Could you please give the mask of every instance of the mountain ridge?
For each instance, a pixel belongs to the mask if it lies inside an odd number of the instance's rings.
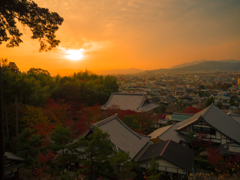
[[[201,62],[198,63],[194,65],[191,65],[178,68],[162,69],[148,70],[143,72],[143,74],[147,74],[162,73],[180,73],[185,72],[183,73],[192,72],[202,72],[221,71],[240,71],[240,60],[227,59],[229,60],[212,61],[208,60]],[[185,65],[187,64],[185,63],[184,63]]]
[[[235,63],[239,61],[240,63],[240,60],[229,59],[221,60],[207,60],[203,59],[205,60],[200,60],[189,62],[184,63],[177,65],[174,66],[169,69],[173,69],[180,68],[193,65],[196,65],[203,62],[215,61],[220,62],[226,62]]]

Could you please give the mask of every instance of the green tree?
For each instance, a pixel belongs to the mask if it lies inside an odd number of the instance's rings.
[[[54,12],[49,12],[48,8],[40,8],[34,1],[30,0],[1,0],[0,3],[0,44],[8,41],[7,47],[12,47],[19,46],[19,44],[23,42],[21,38],[22,34],[17,26],[17,22],[18,22],[29,27],[33,34],[32,37],[34,39],[38,39],[40,43],[40,47],[39,51],[45,51],[50,50],[58,45],[60,41],[56,39],[55,33],[58,29],[58,26],[63,22],[63,18],[58,15],[58,14]],[[0,132],[1,130],[0,137],[0,179],[4,179],[4,154],[5,150],[4,139],[4,133],[2,113],[3,104],[2,97],[2,91],[1,64],[0,67]]]
[[[235,106],[236,104],[234,100],[232,99],[229,100],[230,106]]]
[[[110,158],[110,161],[111,165],[116,167],[116,171],[117,179],[122,180],[126,180],[133,179],[136,175],[136,173],[132,171],[130,171],[136,167],[137,167],[137,163],[133,161],[132,162],[130,156],[129,158],[129,153],[126,153],[120,150],[120,151]]]
[[[210,106],[213,102],[214,104],[214,98],[215,97],[211,96],[207,99],[206,106],[206,107]]]
[[[61,126],[56,126],[53,132],[52,131],[51,140],[54,142],[51,145],[52,150],[55,151],[61,151],[62,165],[62,170],[64,173],[64,167],[66,163],[67,159],[67,158],[64,156],[68,154],[68,148],[69,148],[68,144],[71,142],[72,142],[71,136],[71,132],[70,132],[69,128],[65,128]]]
[[[134,115],[128,115],[130,116],[125,115],[123,121],[128,127],[135,131],[138,131],[139,127],[139,123],[138,122],[134,117]]]
[[[191,147],[192,147],[192,144],[195,140],[196,142],[197,137],[197,133],[194,131],[188,131],[190,132],[186,133],[185,138],[186,143]]]
[[[25,166],[33,171],[35,166],[36,168],[38,165],[38,154],[40,153],[42,141],[39,135],[34,135],[34,131],[28,128],[26,129],[24,129],[20,135],[19,138],[18,144],[19,150],[17,154],[24,159]]]
[[[116,78],[111,76],[106,76],[104,79],[103,76],[99,76],[90,72],[86,70],[85,72],[74,73],[73,76],[69,76],[69,77],[66,76],[61,79],[60,80],[59,86],[55,88],[51,94],[51,98],[56,99],[54,100],[61,99],[65,99],[66,101],[86,103],[88,106],[92,106],[98,103],[102,105],[102,104],[106,103],[111,94],[111,92],[117,92],[118,90],[118,86]]]
[[[15,63],[16,62],[9,62],[8,67],[15,75],[16,73],[16,75],[21,73],[19,69]]]
[[[223,106],[221,102],[218,102],[216,106],[217,106],[220,110]]]
[[[114,145],[113,144],[109,139],[110,139],[110,135],[107,133],[103,133],[100,129],[95,127],[94,129],[94,133],[93,133],[85,138],[80,139],[78,142],[78,146],[80,147],[84,147],[84,151],[81,153],[82,157],[83,161],[82,159],[83,169],[79,169],[79,173],[83,173],[87,175],[89,180],[95,179],[100,176],[106,177],[113,172],[113,169],[110,164],[110,158],[117,153],[112,149],[114,149]]]
[[[159,168],[159,164],[157,163],[155,158],[152,158],[151,162],[150,160],[150,166],[151,167],[147,168],[147,179],[154,180],[159,180],[161,176],[161,173],[159,173],[158,168]]]
[[[199,87],[200,91],[202,89],[206,89],[204,85],[200,85]]]

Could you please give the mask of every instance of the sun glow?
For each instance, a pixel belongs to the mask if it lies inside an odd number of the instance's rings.
[[[84,56],[83,54],[84,50],[85,49],[80,48],[82,49],[77,50],[73,50],[71,49],[66,51],[66,58],[70,60],[75,61],[82,60]]]

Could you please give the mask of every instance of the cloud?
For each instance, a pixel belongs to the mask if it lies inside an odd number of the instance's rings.
[[[57,38],[61,40],[61,47],[67,49],[85,49],[85,53],[89,55],[89,63],[81,64],[85,68],[97,66],[100,61],[101,65],[122,66],[126,66],[140,68],[156,68],[161,65],[161,67],[169,67],[187,61],[191,61],[201,59],[209,59],[220,58],[217,54],[217,49],[221,50],[220,54],[226,58],[232,53],[235,56],[230,58],[240,59],[240,54],[235,53],[240,51],[240,47],[235,47],[238,43],[231,44],[232,50],[229,48],[224,48],[223,44],[228,44],[235,41],[240,42],[240,0],[234,0],[229,1],[223,0],[151,0],[149,1],[143,0],[69,0],[34,0],[38,5],[49,8],[51,11],[55,11],[65,19],[57,33]],[[38,51],[39,45],[37,41],[32,44],[29,39],[24,47],[28,50],[18,49],[23,54],[33,54]],[[37,56],[43,57],[61,58],[64,52],[60,48],[48,53],[43,53]],[[214,49],[214,53],[210,53],[210,49]],[[117,67],[108,67],[115,69]]]

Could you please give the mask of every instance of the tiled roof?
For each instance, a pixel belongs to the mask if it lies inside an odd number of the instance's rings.
[[[150,141],[150,136],[141,135],[137,133],[132,130],[120,120],[117,114],[114,115],[108,118],[94,124],[92,126],[91,130],[95,131],[94,130],[94,126],[99,128],[104,132],[108,132],[110,135],[110,140],[116,145],[117,149],[119,148],[125,152],[129,152],[130,157],[133,158],[137,155],[140,150]],[[82,135],[86,136],[90,130],[89,130]]]
[[[23,161],[25,160],[9,152],[5,152],[5,157],[6,159],[19,161]]]
[[[155,139],[156,138],[161,134],[171,127],[173,125],[168,125],[170,126],[164,126],[166,127],[159,128],[151,133],[151,134],[148,135],[151,136],[151,139]]]
[[[197,120],[201,117],[203,120],[217,130],[236,142],[240,143],[240,124],[233,119],[224,112],[222,111],[217,107],[213,104],[212,105],[197,113],[193,116],[179,123],[177,123],[178,125],[177,131],[183,128]]]
[[[181,133],[180,133],[175,130],[179,127],[178,126],[179,123],[173,125],[172,126],[162,133],[158,135],[158,138],[165,141],[165,140],[169,140],[169,139],[174,141],[178,143],[181,141],[185,141],[185,136]]]
[[[195,114],[183,113],[173,113],[171,117],[171,120],[174,121],[179,121],[177,122],[181,121],[185,121],[184,120],[189,118],[190,117],[194,115]]]
[[[195,152],[194,151],[175,142],[171,140],[167,140],[169,141],[164,141],[162,142],[150,145],[148,149],[145,152],[140,158],[138,161],[142,161],[149,160],[155,157],[161,157],[170,162],[186,170],[191,172],[193,167],[194,159]]]
[[[108,110],[106,109],[110,108],[115,105],[121,109],[124,110],[130,110],[138,112],[147,112],[152,110],[158,107],[159,106],[158,104],[150,103],[146,95],[144,94],[130,94],[116,93],[112,93],[107,103],[101,107],[104,110]]]

